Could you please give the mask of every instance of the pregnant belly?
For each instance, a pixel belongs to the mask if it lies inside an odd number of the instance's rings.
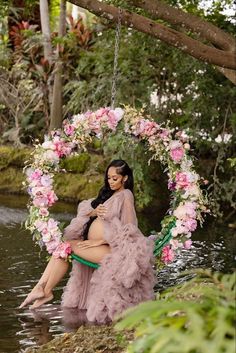
[[[88,239],[98,240],[102,240],[104,239],[103,234],[104,236],[104,226],[103,222],[100,218],[96,218],[91,225],[89,229],[88,235]]]

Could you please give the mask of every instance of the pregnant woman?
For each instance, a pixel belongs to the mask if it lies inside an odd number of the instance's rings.
[[[97,270],[74,261],[69,279],[63,295],[62,306],[66,308],[87,309],[87,317],[89,321],[102,323],[113,320],[114,316],[129,307],[143,301],[153,299],[154,295],[153,289],[154,285],[153,258],[153,243],[145,237],[138,228],[133,195],[133,172],[124,160],[114,160],[109,165],[105,173],[104,185],[99,192],[97,198],[83,201],[79,204],[77,215],[65,229],[64,238],[71,246],[73,252],[77,255],[88,261],[101,264]],[[53,299],[53,289],[65,275],[70,265],[65,260],[52,256],[41,278],[20,306],[20,309],[33,302],[30,308],[35,309]]]

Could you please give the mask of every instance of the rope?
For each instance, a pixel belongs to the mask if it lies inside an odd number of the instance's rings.
[[[118,61],[119,47],[120,41],[121,23],[122,10],[123,9],[119,8],[116,30],[115,43],[114,57],[113,70],[112,84],[111,93],[111,108],[114,109],[116,94],[116,86],[118,74]]]
[[[69,256],[71,256],[71,258],[83,264],[96,269],[100,267],[100,265],[99,264],[88,261],[73,253]]]

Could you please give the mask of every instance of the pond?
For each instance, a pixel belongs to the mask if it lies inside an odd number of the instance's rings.
[[[18,310],[17,308],[25,296],[37,281],[46,263],[46,254],[42,253],[39,257],[39,249],[34,245],[30,235],[22,226],[27,214],[25,207],[27,201],[25,197],[2,195],[0,199],[0,244],[1,254],[0,279],[1,283],[0,290],[0,353],[24,352],[27,347],[40,345],[49,341],[56,335],[72,329],[63,320],[63,316],[60,307],[60,299],[66,278],[55,291],[55,298],[52,304],[48,304],[35,313],[29,310]],[[236,232],[226,226],[210,225],[196,231],[193,236],[193,246],[191,251],[183,251],[174,263],[161,270],[158,274],[158,285],[157,290],[161,290],[187,279],[180,276],[180,272],[188,268],[211,268],[218,271],[227,272],[232,271],[234,264],[234,252],[233,245],[236,239]],[[55,211],[55,218],[68,222],[75,215],[76,205],[58,203]],[[154,227],[151,218],[146,225],[151,231]]]

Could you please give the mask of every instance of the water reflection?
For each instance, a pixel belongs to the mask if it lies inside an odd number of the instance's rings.
[[[26,210],[14,207],[16,203],[8,204],[5,198],[0,207],[0,247],[1,251],[0,268],[0,353],[7,353],[22,352],[28,347],[40,345],[49,341],[57,334],[72,330],[87,322],[84,311],[70,310],[61,312],[60,305],[60,299],[65,281],[56,289],[53,304],[48,304],[38,310],[18,310],[17,308],[24,298],[27,292],[34,286],[46,264],[46,254],[42,253],[39,258],[38,248],[34,244],[29,233],[25,231],[21,224],[27,216]],[[235,232],[224,227],[211,227],[200,229],[193,235],[193,247],[191,251],[182,251],[180,255],[175,262],[161,270],[157,275],[158,279],[157,289],[160,290],[176,283],[180,283],[187,279],[179,274],[187,268],[210,267],[218,271],[229,272],[234,266],[234,250],[232,245],[236,239]],[[71,219],[76,210],[76,206],[67,206],[63,203],[54,217],[67,221]],[[152,229],[151,220],[148,226]]]

